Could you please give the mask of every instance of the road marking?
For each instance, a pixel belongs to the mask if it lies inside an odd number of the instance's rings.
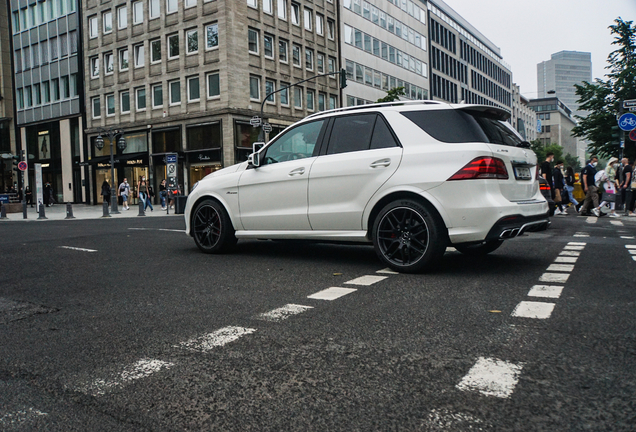
[[[636,237],[632,236],[620,236],[621,239],[633,239]]]
[[[629,252],[629,253],[633,255],[636,254],[636,250],[635,249],[631,249],[627,251]]]
[[[380,270],[375,273],[386,274],[395,275],[399,274],[399,273],[392,270],[388,268],[387,268]]]
[[[521,301],[513,311],[511,315],[514,317],[530,318],[537,319],[545,319],[549,318],[555,306],[556,305],[553,303],[535,302],[527,301]]]
[[[480,357],[467,374],[456,387],[462,391],[477,391],[487,396],[493,396],[501,398],[508,398],[513,392],[518,381],[518,377],[523,367],[521,364],[515,364],[501,360],[488,358]]]
[[[636,256],[632,256],[632,258],[635,262],[636,260]]]
[[[278,322],[286,319],[294,315],[299,314],[313,308],[314,307],[292,304],[288,304],[284,306],[265,313],[259,314],[253,318],[267,321]]]
[[[559,298],[564,287],[563,286],[541,285],[534,285],[527,295],[531,297],[556,298]]]
[[[626,245],[624,246],[628,249],[636,249],[636,245]]]
[[[598,219],[597,217],[588,217],[586,221],[588,222],[586,223],[597,223]]]
[[[584,249],[586,247],[584,246],[566,245],[564,248],[564,250],[577,250],[579,251]]]
[[[307,298],[322,300],[327,300],[331,301],[356,291],[358,289],[334,287],[332,287],[327,289],[323,290],[309,296]]]
[[[563,251],[558,255],[565,256],[569,256],[576,257],[580,256],[580,252],[576,251]]]
[[[590,237],[589,233],[579,232],[578,232],[574,234],[573,237]]]
[[[28,422],[34,418],[43,416],[47,416],[48,414],[36,409],[32,408],[21,410],[7,413],[0,416],[0,425],[9,427],[10,425],[12,430],[15,426]]]
[[[95,396],[99,396],[103,395],[108,391],[114,388],[139,379],[145,378],[163,369],[168,369],[175,365],[173,363],[152,359],[142,359],[131,366],[126,368],[114,379],[97,379],[79,391]]]
[[[362,276],[344,283],[347,284],[366,286],[369,286],[383,280],[388,278],[389,277],[385,276],[365,275],[367,276]]]
[[[183,342],[176,346],[199,352],[206,352],[216,347],[220,347],[237,340],[241,337],[255,332],[256,329],[233,326],[228,326],[206,335]]]
[[[457,249],[453,247],[447,247],[445,251],[446,252],[457,252]]]
[[[551,264],[547,269],[547,271],[554,271],[569,272],[573,271],[574,265],[566,264]]]
[[[81,248],[68,246],[59,246],[59,248],[61,248],[71,250],[87,252],[97,252],[97,250]]]
[[[574,246],[584,246],[588,243],[584,242],[568,242],[567,245]]]
[[[569,277],[569,274],[565,273],[544,273],[539,279],[539,281],[544,282],[546,282],[565,283]]]
[[[185,230],[165,229],[145,228],[127,228],[130,230],[152,231],[161,231],[174,232],[185,233]]]
[[[560,256],[555,259],[555,263],[576,263],[576,262],[578,258],[576,257],[572,257]]]
[[[612,225],[619,226],[624,226],[623,222],[619,221],[612,221],[610,222]]]

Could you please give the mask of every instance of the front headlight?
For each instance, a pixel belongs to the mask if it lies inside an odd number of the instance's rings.
[[[199,183],[198,181],[192,186],[194,187],[192,187],[190,192],[193,192],[198,185]]]

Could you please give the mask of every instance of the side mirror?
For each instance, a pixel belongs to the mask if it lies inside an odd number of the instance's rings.
[[[260,152],[263,148],[265,146],[265,142],[255,142],[257,143],[253,143],[253,153],[249,156],[248,160],[252,165],[252,166],[256,167],[260,166]]]

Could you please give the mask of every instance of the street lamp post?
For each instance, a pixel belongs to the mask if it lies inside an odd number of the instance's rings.
[[[95,140],[95,147],[99,150],[103,149],[104,145],[104,139],[102,138],[102,134],[108,136],[110,143],[110,154],[111,176],[111,214],[121,214],[118,210],[117,195],[117,186],[115,183],[114,156],[114,150],[113,150],[115,138],[119,135],[119,139],[117,141],[117,147],[122,151],[128,146],[123,135],[124,131],[123,130],[111,128],[105,129],[100,128],[99,136]]]

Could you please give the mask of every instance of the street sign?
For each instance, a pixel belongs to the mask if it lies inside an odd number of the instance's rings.
[[[636,128],[636,115],[632,113],[626,113],[621,116],[618,121],[618,125],[622,130],[626,131],[630,131]]]
[[[167,153],[166,156],[167,185],[169,190],[173,190],[177,188],[178,183],[177,178],[177,169],[178,153]]]
[[[26,171],[28,167],[27,162],[23,161],[20,161],[18,164],[18,169],[22,171]]]
[[[636,129],[632,130],[629,134],[629,139],[632,141],[636,141]]]
[[[257,116],[255,116],[250,119],[250,124],[254,127],[259,127],[261,124],[261,118]]]
[[[272,128],[271,124],[267,123],[264,123],[262,127],[264,132],[269,134],[272,130]]]
[[[623,101],[623,107],[625,108],[632,107],[636,107],[636,99],[631,99],[633,100],[627,100]]]
[[[634,112],[636,112],[636,106],[632,106],[634,107],[629,107],[629,111]]]

